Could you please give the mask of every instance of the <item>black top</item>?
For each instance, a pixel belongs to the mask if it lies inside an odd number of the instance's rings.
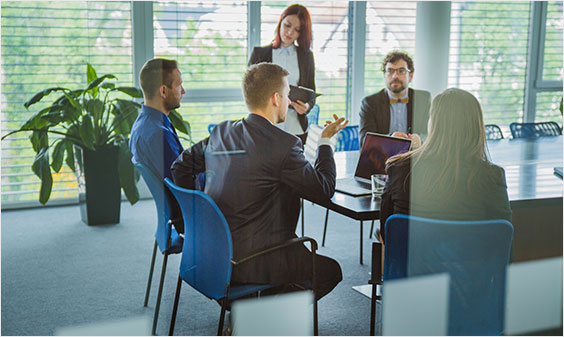
[[[388,217],[394,213],[407,214],[428,218],[448,220],[480,220],[503,219],[511,221],[512,213],[508,199],[504,168],[483,161],[464,163],[460,169],[460,179],[456,185],[450,185],[444,188],[438,188],[429,193],[429,188],[435,184],[435,178],[442,168],[442,164],[431,160],[423,160],[418,163],[414,170],[411,170],[411,160],[403,160],[387,167],[388,180],[382,197],[380,215],[380,231],[384,238],[384,226]]]
[[[315,67],[313,55],[311,51],[300,47],[296,47],[300,76],[299,74],[298,86],[309,88],[316,92],[315,81]],[[272,52],[273,48],[272,44],[267,46],[254,48],[248,63],[249,66],[257,63],[266,62],[272,63]],[[298,114],[298,119],[304,132],[306,132],[308,127],[308,120],[305,113],[304,115]],[[307,102],[311,110],[315,104],[316,101],[315,96],[313,99]]]
[[[245,119],[234,121],[225,121],[216,126],[209,137],[185,150],[173,164],[171,170],[175,183],[181,187],[193,189],[195,177],[202,172],[206,173],[205,192],[215,201],[225,217],[230,228],[233,242],[233,258],[236,260],[264,248],[296,237],[295,233],[300,209],[300,196],[312,200],[327,200],[334,194],[336,170],[332,148],[327,145],[320,146],[314,167],[304,157],[299,138],[278,128],[265,118],[250,113]],[[283,251],[277,251],[255,259],[234,267],[231,281],[245,283],[276,283],[285,282],[293,277],[290,271],[297,262],[302,247],[294,246]]]

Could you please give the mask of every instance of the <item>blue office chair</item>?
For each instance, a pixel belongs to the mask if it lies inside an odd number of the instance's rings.
[[[150,270],[148,280],[144,304],[145,308],[148,304],[156,256],[157,245],[163,255],[162,268],[157,299],[154,316],[152,330],[152,334],[155,335],[162,294],[167,263],[169,254],[176,254],[181,252],[182,248],[183,240],[172,226],[170,206],[168,198],[166,194],[162,180],[147,167],[139,162],[134,165],[138,169],[150,190],[154,200],[157,212],[157,227],[155,233],[155,241],[152,254]]]
[[[385,301],[385,284],[387,280],[399,279],[447,272],[450,277],[448,320],[448,335],[499,335],[503,333],[504,319],[505,286],[506,268],[508,264],[513,233],[513,225],[505,220],[467,221],[447,221],[397,214],[387,218],[386,225],[383,285],[383,301]],[[375,287],[379,280],[379,275],[375,275],[370,282]],[[373,255],[373,264],[379,264],[381,257]],[[374,317],[375,312],[371,312],[371,325]],[[372,300],[377,300],[377,295]]]
[[[359,136],[359,125],[353,125],[351,126],[347,126],[342,130],[338,134],[337,146],[335,151],[355,151],[360,149]]]
[[[214,123],[212,123],[208,124],[208,127],[207,127],[209,134],[211,134],[214,127],[218,125]]]
[[[495,124],[486,124],[485,127],[486,139],[489,140],[497,140],[504,139],[503,133],[502,132],[499,126]]]
[[[562,131],[559,125],[555,122],[551,122],[529,123],[512,123],[509,125],[511,133],[513,138],[534,138],[550,136],[557,136],[562,135]]]
[[[233,259],[233,248],[230,230],[224,216],[213,200],[203,192],[181,188],[174,184],[169,178],[165,178],[165,184],[173,194],[181,207],[184,219],[185,229],[185,237],[169,334],[173,335],[181,287],[183,280],[196,290],[211,299],[219,301],[222,305],[218,329],[218,335],[222,334],[225,312],[227,303],[243,296],[277,286],[272,284],[254,284],[231,286],[231,275],[233,266],[241,264],[259,256],[296,244],[310,242],[312,251],[312,262],[315,263],[317,244],[313,239],[306,237],[296,238],[272,247],[267,248],[235,261]],[[314,332],[317,336],[317,301],[314,301]],[[313,289],[316,288],[315,271],[313,271],[312,280]]]
[[[319,106],[316,103],[313,107],[306,116],[307,116],[309,126],[310,125],[317,125],[318,123],[320,111],[320,110]]]

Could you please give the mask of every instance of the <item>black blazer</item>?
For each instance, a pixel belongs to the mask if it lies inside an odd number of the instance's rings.
[[[298,84],[299,85],[316,91],[315,82],[315,67],[313,55],[311,51],[300,47],[296,47],[298,60],[298,65],[300,73]],[[249,66],[255,64],[263,62],[272,62],[272,52],[273,48],[272,44],[267,46],[254,48],[248,63]],[[306,114],[302,115],[298,114],[298,119],[304,132],[306,132],[308,127],[308,121]],[[311,110],[316,102],[315,98],[308,102],[303,102],[309,104]]]
[[[412,171],[411,166],[411,160],[406,160],[392,164],[387,167],[388,180],[382,196],[380,215],[380,233],[385,237],[384,226],[388,217],[393,214],[407,214],[429,218],[449,220],[482,220],[505,219],[511,222],[512,214],[507,193],[507,189],[504,170],[500,167],[485,161],[480,161],[469,163],[464,163],[460,169],[460,177],[473,177],[472,183],[468,186],[468,179],[461,179],[456,186],[448,186],[447,190],[425,193],[426,188],[435,183],[433,179],[442,168],[442,164],[427,160],[421,160]]]
[[[360,115],[360,128],[359,132],[360,140],[360,144],[362,145],[367,132],[372,132],[384,134],[391,133],[389,129],[390,119],[390,107],[389,96],[384,88],[380,92],[366,97],[362,100]],[[409,87],[408,92],[409,101],[407,105],[407,127],[411,129],[410,133],[427,134],[427,125],[429,117],[430,98],[430,93],[426,91],[410,89]]]
[[[336,171],[332,148],[326,144],[318,148],[318,156],[314,167],[305,159],[299,138],[276,127],[266,119],[256,114],[249,114],[246,118],[238,121],[226,121],[217,125],[209,137],[184,151],[173,164],[171,170],[175,183],[184,188],[194,188],[194,179],[198,173],[206,172],[205,192],[216,202],[226,218],[232,234],[234,259],[238,259],[261,249],[296,237],[295,232],[300,210],[300,196],[326,201],[334,195]],[[243,283],[280,283],[289,281],[296,263],[306,246],[301,245],[282,251],[278,251],[234,267],[231,281]],[[226,151],[240,151],[226,156]]]

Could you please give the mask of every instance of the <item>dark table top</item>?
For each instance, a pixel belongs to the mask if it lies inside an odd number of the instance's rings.
[[[536,139],[505,139],[494,141],[488,141],[488,150],[492,162],[504,168],[506,173],[506,178],[509,198],[512,205],[517,202],[544,199],[558,199],[561,203],[563,192],[562,180],[552,173],[555,166],[563,166],[563,140],[561,135],[557,137],[544,137]],[[380,199],[369,197],[354,197],[337,191],[329,203],[321,205],[332,210],[357,220],[379,219]],[[337,168],[337,178],[353,176],[359,156],[359,151],[351,151],[349,152],[336,152],[335,157]]]

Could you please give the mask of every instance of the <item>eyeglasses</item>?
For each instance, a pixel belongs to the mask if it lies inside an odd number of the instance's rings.
[[[406,75],[407,74],[411,72],[411,71],[405,68],[394,69],[392,68],[388,68],[383,72],[388,76],[393,76],[394,73],[396,73],[400,76]]]

